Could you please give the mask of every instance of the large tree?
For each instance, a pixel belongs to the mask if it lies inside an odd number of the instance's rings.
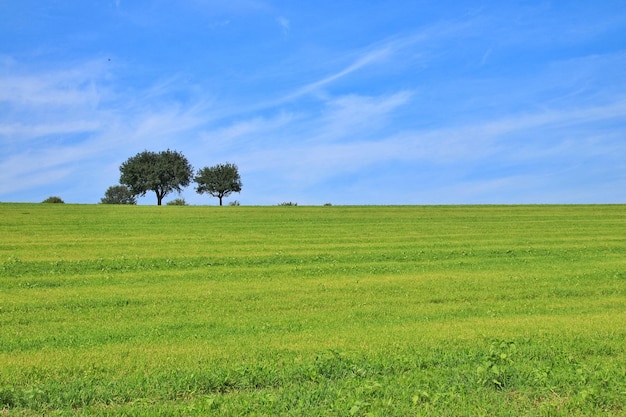
[[[127,186],[133,195],[138,196],[143,196],[149,191],[154,191],[157,198],[157,204],[161,205],[164,197],[172,191],[176,191],[181,192],[184,187],[188,186],[193,175],[193,169],[186,158],[180,152],[169,150],[156,153],[157,152],[144,151],[130,158],[120,166],[121,177],[120,178],[120,183]]]
[[[212,167],[206,167],[199,170],[194,180],[198,185],[195,190],[201,194],[206,193],[218,198],[221,207],[223,204],[223,197],[226,197],[233,192],[240,192],[242,188],[242,183],[236,164],[226,163],[224,164],[218,164]]]
[[[130,190],[127,186],[123,185],[117,185],[109,187],[106,191],[105,196],[101,200],[101,204],[123,204],[136,205],[136,197]]]

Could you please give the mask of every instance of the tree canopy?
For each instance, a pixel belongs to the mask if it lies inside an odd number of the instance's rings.
[[[101,200],[100,204],[127,204],[132,205],[136,204],[136,197],[127,186],[123,185],[116,185],[108,188],[104,196]]]
[[[196,190],[199,194],[206,193],[218,198],[221,207],[223,204],[223,197],[226,197],[233,192],[240,192],[242,188],[242,184],[240,176],[238,172],[238,167],[234,164],[226,163],[224,164],[218,164],[212,167],[205,167],[199,170],[194,180],[198,184]]]
[[[189,185],[193,175],[193,169],[186,157],[176,151],[168,150],[159,153],[147,151],[143,151],[125,161],[120,167],[121,176],[120,183],[127,186],[131,193],[135,196],[143,196],[149,191],[154,191],[157,198],[157,204],[161,205],[164,197],[172,191],[176,191],[181,192],[183,188]]]

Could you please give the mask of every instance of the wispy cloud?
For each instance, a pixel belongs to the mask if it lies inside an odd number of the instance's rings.
[[[66,135],[81,133],[86,133],[99,131],[102,127],[101,121],[93,120],[77,120],[73,121],[63,121],[56,123],[45,123],[27,124],[17,123],[11,124],[7,123],[0,124],[0,136],[5,138],[4,143],[7,144],[30,139],[49,136]]]
[[[280,16],[275,19],[282,30],[283,36],[288,36],[290,31],[290,20],[283,16]]]
[[[301,87],[281,99],[280,102],[284,102],[293,100],[305,95],[313,93],[318,91],[322,88],[361,69],[365,67],[381,61],[387,57],[393,49],[389,46],[385,46],[383,47],[368,51],[364,54],[360,56],[348,66],[340,70],[321,79],[308,84]]]
[[[88,106],[92,107],[97,106],[100,98],[100,93],[93,81],[101,75],[101,67],[88,63],[78,69],[72,70],[47,72],[35,74],[15,75],[0,74],[0,103],[7,103],[13,108],[19,108],[27,106],[41,106],[61,108]]]
[[[402,91],[393,94],[380,96],[363,96],[354,94],[336,97],[326,101],[324,109],[319,119],[315,121],[315,125],[322,126],[321,133],[314,137],[316,141],[338,140],[351,142],[356,141],[371,140],[373,136],[380,134],[379,129],[384,128],[393,117],[395,112],[410,103],[412,93],[408,91]]]
[[[285,129],[293,129],[294,124],[298,123],[298,114],[281,112],[273,116],[263,117],[259,116],[255,116],[234,122],[214,129],[210,129],[202,131],[199,136],[200,146],[207,148],[219,153],[235,149],[240,149],[244,148],[248,150],[271,146],[267,139],[271,137],[276,147],[282,135],[280,132]]]

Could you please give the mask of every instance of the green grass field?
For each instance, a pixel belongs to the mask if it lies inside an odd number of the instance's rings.
[[[269,207],[207,207],[16,204],[0,204],[0,415],[203,416],[265,415],[270,416],[519,416],[626,415],[626,206]]]

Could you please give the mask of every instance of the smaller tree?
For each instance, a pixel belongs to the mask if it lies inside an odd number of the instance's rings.
[[[122,185],[110,186],[105,193],[105,196],[101,200],[100,204],[123,204],[136,205],[136,197],[130,190],[127,186]]]
[[[224,164],[218,164],[212,167],[206,167],[199,170],[194,180],[198,185],[195,190],[200,194],[207,193],[218,198],[221,207],[223,204],[223,197],[226,197],[233,192],[240,192],[242,188],[242,184],[240,176],[238,172],[238,167],[234,164],[226,163]]]

